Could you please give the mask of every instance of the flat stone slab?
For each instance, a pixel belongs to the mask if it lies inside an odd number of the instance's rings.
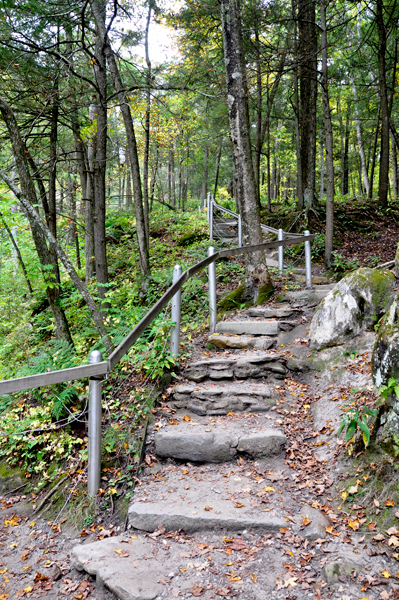
[[[263,308],[251,308],[246,311],[246,314],[250,317],[260,317],[269,319],[274,318],[285,318],[294,315],[299,314],[301,311],[296,310],[291,307],[278,308],[270,307]]]
[[[165,551],[162,557],[162,563],[156,555],[159,551],[159,545],[156,541],[145,538],[132,539],[130,533],[124,535],[116,536],[92,543],[75,546],[71,553],[71,563],[77,570],[86,572],[96,577],[97,586],[103,586],[107,588],[122,600],[154,600],[163,590],[163,586],[157,582],[161,575],[166,575],[173,567],[173,561]],[[117,552],[127,552],[128,556],[120,557]]]
[[[244,453],[254,458],[265,458],[281,454],[287,443],[286,437],[280,430],[267,427],[254,427],[252,431],[247,431],[233,422],[227,422],[224,426],[212,427],[208,425],[199,425],[195,423],[182,422],[177,425],[166,427],[155,433],[155,450],[157,455],[163,457],[170,457],[182,460],[218,463],[231,460],[239,453]]]
[[[271,407],[275,405],[274,389],[267,384],[262,383],[256,384],[244,384],[237,383],[221,385],[203,384],[196,386],[183,384],[175,386],[172,390],[173,399],[171,403],[173,408],[182,409],[186,409],[200,416],[209,415],[225,415],[231,411],[240,411],[261,412],[268,411]]]
[[[266,378],[271,374],[280,379],[284,378],[287,372],[284,362],[285,358],[280,353],[263,353],[249,354],[242,356],[237,356],[218,358],[190,363],[186,368],[183,375],[188,379],[197,382],[201,382],[207,378],[215,380],[258,378],[262,377]]]
[[[243,320],[241,321],[222,321],[216,324],[216,332],[225,334],[250,335],[259,335],[276,336],[280,330],[278,321],[253,321]]]
[[[208,342],[216,347],[220,348],[243,349],[249,349],[268,350],[273,344],[275,340],[268,338],[254,337],[243,335],[236,336],[222,335],[218,333],[214,333],[208,337]]]

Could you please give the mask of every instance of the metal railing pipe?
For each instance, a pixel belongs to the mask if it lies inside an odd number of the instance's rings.
[[[238,245],[241,249],[242,245],[242,221],[240,213],[238,216]]]
[[[101,471],[101,427],[102,405],[102,377],[90,377],[89,384],[89,411],[88,434],[88,475],[87,492],[89,497],[95,497],[98,491],[100,485]],[[100,351],[91,351],[89,360],[90,364],[100,363],[103,359]]]
[[[311,246],[310,241],[305,241],[304,245],[305,247],[305,259],[306,281],[306,286],[311,288],[312,284],[311,261]],[[310,236],[310,233],[307,229],[304,233],[306,237]]]
[[[171,317],[173,324],[171,331],[171,354],[176,356],[179,354],[180,336],[181,307],[181,287],[175,294],[172,299],[172,304]],[[176,283],[180,278],[182,274],[182,269],[180,265],[175,265],[173,272],[173,283]]]
[[[215,330],[217,322],[217,309],[216,286],[216,266],[215,261],[212,261],[208,267],[209,296],[209,308],[210,312],[209,323],[209,329],[212,334]],[[214,247],[208,247],[208,257],[212,257],[214,254]]]
[[[209,221],[210,237],[210,241],[213,241],[213,225],[214,213],[213,206],[214,202],[212,197],[210,197],[209,206]]]
[[[284,260],[284,252],[283,247],[281,244],[278,248],[278,269],[280,274],[284,273],[283,272]],[[278,239],[279,241],[283,241],[284,237],[284,233],[283,229],[279,229],[278,232]]]

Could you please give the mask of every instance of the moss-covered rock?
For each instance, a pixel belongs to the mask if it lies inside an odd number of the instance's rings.
[[[257,296],[255,299],[252,292],[242,284],[235,290],[226,295],[219,303],[219,309],[223,312],[237,310],[243,307],[248,308],[252,306],[266,303],[269,300],[273,293],[274,289],[272,282],[269,281],[264,284],[260,285],[257,290]]]
[[[375,325],[387,311],[393,300],[393,288],[395,284],[395,277],[392,272],[369,268],[361,268],[342,279],[327,295],[316,310],[311,323],[309,335],[312,349],[320,349],[341,344],[358,335],[361,331],[373,329]]]

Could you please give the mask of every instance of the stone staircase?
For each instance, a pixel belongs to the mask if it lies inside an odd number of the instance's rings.
[[[299,519],[291,519],[294,531],[298,531],[301,518],[317,512],[309,506],[304,514],[287,491],[282,490],[279,505],[269,508],[267,494],[268,487],[267,475],[260,477],[253,465],[261,465],[262,473],[272,473],[284,471],[284,452],[288,439],[281,429],[276,407],[281,405],[278,388],[288,373],[289,360],[300,359],[306,349],[299,344],[287,352],[284,346],[306,336],[310,316],[309,309],[328,293],[330,286],[320,286],[316,289],[286,292],[282,303],[274,306],[254,308],[238,313],[231,319],[219,322],[215,333],[208,337],[208,344],[213,346],[213,356],[189,363],[181,374],[180,382],[169,390],[167,402],[159,407],[156,421],[148,427],[147,454],[154,457],[152,466],[145,469],[128,512],[128,532],[118,538],[76,546],[72,555],[75,567],[92,574],[119,598],[125,600],[147,600],[170,597],[158,583],[168,576],[169,558],[159,562],[159,544],[154,555],[153,544],[160,532],[183,532],[197,535],[196,541],[206,547],[204,535],[220,531],[230,538],[230,534],[260,531],[274,535],[287,526],[287,511],[299,512]],[[322,525],[321,529],[309,527],[304,534],[313,540],[323,536],[324,517],[320,513],[314,521]],[[115,554],[121,546],[127,547],[131,556],[122,561]],[[172,548],[172,533],[166,545]],[[150,539],[144,535],[150,531]]]

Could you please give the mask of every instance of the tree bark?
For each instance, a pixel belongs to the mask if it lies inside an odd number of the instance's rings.
[[[383,0],[377,0],[377,5],[376,16],[378,35],[378,58],[379,86],[381,109],[381,147],[379,165],[379,179],[378,198],[379,204],[382,208],[386,208],[388,203],[389,171],[389,122],[390,118],[386,77],[386,30],[383,15]]]
[[[379,110],[377,118],[377,122],[374,140],[372,160],[371,162],[370,185],[369,194],[369,198],[371,199],[373,195],[373,189],[374,177],[375,167],[377,155],[377,148],[378,140],[380,125],[380,112]]]
[[[152,67],[149,55],[149,30],[153,5],[150,1],[148,11],[145,34],[145,56],[147,68],[146,75],[146,109],[144,127],[144,147],[143,170],[143,204],[145,229],[147,244],[149,241],[149,217],[148,194],[149,165],[150,143],[151,102],[151,93]]]
[[[243,229],[243,245],[263,243],[257,202],[256,189],[251,152],[251,147],[247,85],[242,40],[239,0],[221,0],[221,10],[224,54],[228,99],[228,106],[230,133],[233,146],[236,184],[240,188],[238,193]],[[270,277],[267,269],[265,256],[263,252],[257,252],[247,256],[245,272],[245,281],[246,295],[255,303],[265,300],[273,289]]]
[[[326,8],[326,0],[320,0],[320,9],[322,36],[322,92],[325,134],[326,156],[327,184],[326,215],[325,254],[325,261],[328,268],[332,262],[334,222],[334,175],[333,152],[333,135],[328,85],[328,64],[327,41]]]
[[[202,177],[201,200],[201,207],[205,201],[207,197],[208,189],[208,163],[209,149],[207,144],[206,144],[204,149],[203,156],[203,173]]]
[[[84,200],[85,216],[85,280],[87,284],[92,278],[95,272],[95,258],[94,235],[94,221],[93,217],[94,207],[94,139],[90,139],[88,143],[87,154],[87,168],[86,191],[81,195],[86,197],[81,199]],[[89,118],[92,123],[95,119],[95,106],[91,104],[89,111]]]
[[[354,99],[355,115],[356,128],[359,153],[361,164],[361,169],[363,184],[367,195],[369,194],[369,190],[370,186],[368,177],[367,168],[366,158],[363,144],[361,124],[359,116],[358,98],[356,85],[354,80],[352,77],[352,91]]]
[[[42,269],[43,277],[46,287],[46,293],[53,316],[56,330],[56,338],[65,340],[73,346],[73,341],[69,329],[68,323],[63,309],[60,304],[60,287],[56,275],[56,267],[46,243],[46,240],[41,229],[28,213],[29,220],[33,238]],[[29,173],[28,162],[26,154],[26,147],[22,139],[19,128],[12,110],[9,104],[0,97],[0,111],[6,124],[12,147],[13,154],[19,176],[20,184],[24,195],[33,206],[38,205],[36,192],[33,180]],[[18,189],[13,182],[11,178],[5,177],[2,173],[2,178],[14,194],[19,198],[15,190],[19,193]],[[51,238],[50,244],[56,243],[54,238],[51,233]]]
[[[317,105],[317,39],[315,17],[315,0],[298,0],[298,11],[299,37],[298,52],[300,64],[299,74],[300,84],[300,117],[302,182],[304,202],[306,208],[313,206],[315,202],[315,183],[316,149]]]
[[[109,304],[105,301],[108,281],[108,271],[105,232],[106,206],[106,176],[107,154],[107,86],[106,55],[105,22],[105,16],[106,4],[99,0],[94,0],[91,4],[95,22],[95,54],[94,71],[97,88],[96,118],[97,124],[94,160],[94,205],[93,209],[94,231],[94,242],[97,286],[99,296],[102,300],[104,310],[109,309]]]
[[[140,260],[140,267],[143,275],[146,279],[150,274],[150,266],[143,207],[143,201],[140,171],[136,139],[130,106],[127,100],[119,70],[114,53],[111,47],[105,28],[103,13],[103,5],[101,0],[91,0],[91,7],[99,33],[104,44],[104,50],[109,67],[113,83],[114,88],[117,94],[121,112],[123,117],[129,154],[133,185],[136,222],[136,231]]]
[[[11,230],[10,229],[2,213],[0,211],[0,218],[14,248],[17,258],[22,270],[30,295],[33,295],[33,291],[30,280],[27,273],[26,267],[24,262],[18,245]]]

